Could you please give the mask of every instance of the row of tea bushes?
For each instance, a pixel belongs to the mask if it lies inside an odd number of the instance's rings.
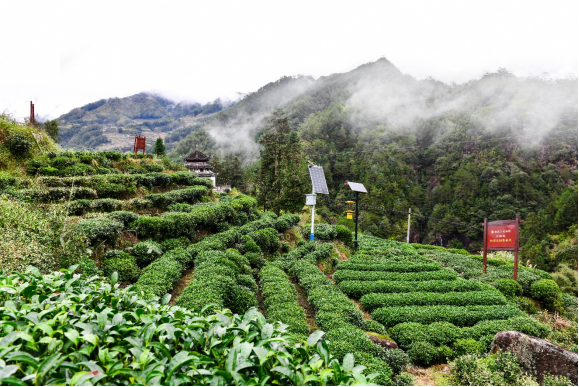
[[[477,305],[503,305],[508,303],[504,295],[496,289],[484,291],[476,291],[441,293],[412,292],[402,293],[372,293],[364,295],[359,301],[365,310],[372,311],[378,308],[386,307],[405,306],[421,306],[444,305],[462,306]]]
[[[489,285],[478,282],[459,279],[450,281],[446,280],[414,281],[341,281],[338,286],[340,290],[350,297],[358,299],[367,294],[374,293],[397,293],[420,292],[435,292],[439,293],[456,292],[465,292],[481,290],[488,290],[493,288]]]
[[[309,330],[304,309],[298,304],[298,296],[294,284],[290,282],[286,273],[275,264],[269,263],[262,268],[259,273],[261,292],[263,299],[263,304],[267,312],[268,320],[273,322],[280,321],[289,326],[289,331],[300,335],[307,335]]]
[[[450,346],[458,339],[473,339],[478,341],[485,337],[486,349],[490,349],[490,343],[496,334],[501,331],[514,330],[534,337],[545,338],[550,334],[550,328],[545,324],[541,323],[530,317],[514,317],[509,319],[481,321],[470,327],[459,327],[447,322],[436,322],[429,325],[414,322],[402,323],[394,326],[390,332],[391,336],[401,348],[407,350],[414,342],[427,342],[435,346],[445,345]]]
[[[369,384],[373,379],[365,377],[350,355],[341,362],[335,361],[319,331],[297,346],[289,340],[283,326],[276,323],[270,325],[255,308],[240,316],[223,309],[219,314],[205,315],[193,310],[167,305],[170,298],[143,298],[131,288],[120,288],[113,278],[112,283],[72,274],[72,268],[48,275],[14,273],[8,276],[0,276],[0,313],[4,316],[0,331],[0,385],[267,385],[349,385],[354,383]]]
[[[238,227],[232,227],[228,230],[206,237],[199,242],[183,249],[178,256],[163,257],[147,266],[136,284],[137,288],[145,292],[160,296],[169,291],[179,279],[186,268],[193,267],[197,257],[202,253],[210,251],[224,251],[231,248],[245,249],[248,245],[254,247],[246,253],[247,259],[252,267],[261,264],[259,255],[251,256],[249,254],[262,251],[248,235],[259,230],[269,228],[279,219],[273,214],[264,214],[262,218]],[[233,204],[238,200],[244,200],[241,194],[229,203]],[[285,226],[293,226],[294,224],[286,222],[287,217],[282,219]],[[199,278],[196,272],[193,282]],[[291,219],[297,223],[299,217]],[[254,204],[250,209],[255,207],[255,200],[251,198]],[[244,205],[236,208],[245,209]]]
[[[513,266],[503,261],[493,260],[493,264],[487,265],[487,273],[483,275],[483,266],[481,257],[463,255],[437,251],[427,250],[423,250],[423,254],[439,263],[445,267],[449,268],[459,273],[462,278],[491,284],[500,279],[513,279]],[[519,265],[517,282],[522,286],[525,295],[530,296],[532,284],[543,279],[553,279],[550,274],[537,269],[530,269]]]
[[[385,326],[390,327],[405,322],[416,322],[424,324],[429,324],[441,321],[449,322],[458,326],[471,326],[481,321],[506,319],[526,315],[516,305],[510,304],[504,305],[482,305],[456,306],[446,305],[424,306],[387,307],[376,309],[372,314],[372,318]]]
[[[209,191],[205,186],[194,186],[194,187],[176,190],[160,194],[150,194],[140,198],[136,198],[125,200],[107,198],[91,200],[86,199],[72,200],[64,205],[69,214],[80,216],[90,212],[134,211],[142,210],[152,208],[164,209],[174,204],[198,203]]]
[[[3,176],[0,182],[0,189],[13,193],[18,193],[20,189],[26,188],[31,189],[61,188],[82,187],[93,189],[100,194],[107,194],[111,197],[125,193],[129,193],[140,187],[148,189],[159,187],[169,187],[174,185],[189,186],[195,186],[200,185],[208,188],[212,188],[212,184],[211,180],[197,177],[196,175],[189,172],[182,172],[168,173],[154,172],[156,173],[134,174],[120,174],[89,176],[57,177],[42,177],[35,179],[18,178]]]
[[[436,263],[425,263],[403,262],[377,262],[364,260],[357,258],[353,258],[349,260],[340,262],[336,269],[343,270],[374,271],[395,272],[417,272],[436,271],[441,269],[441,265]]]
[[[195,260],[195,272],[193,280],[183,292],[177,301],[177,305],[192,309],[201,310],[205,308],[208,314],[226,307],[237,313],[243,313],[258,304],[256,297],[257,286],[251,274],[251,268],[248,258],[242,255],[236,249],[229,249],[225,251],[210,250],[199,253]]]
[[[384,361],[386,357],[384,349],[375,344],[366,336],[361,328],[367,328],[363,315],[353,302],[336,288],[326,276],[313,264],[304,260],[299,260],[291,266],[290,272],[295,278],[308,295],[308,302],[314,307],[316,324],[327,333],[329,349],[340,357],[347,353],[353,353],[355,359],[371,371],[379,373],[376,382],[383,385],[391,385],[392,369]],[[371,329],[372,331],[381,329]]]
[[[439,268],[438,271],[413,272],[405,273],[386,271],[372,271],[338,270],[333,276],[334,280],[339,284],[343,281],[419,281],[442,280],[453,280],[457,279],[457,274],[451,270]]]

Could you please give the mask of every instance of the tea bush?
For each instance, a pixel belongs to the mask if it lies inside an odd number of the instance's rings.
[[[483,290],[489,290],[490,286],[479,282],[458,279],[454,280],[450,280],[408,281],[341,281],[338,286],[346,295],[359,299],[365,294],[376,293],[394,293],[417,292],[437,292],[441,293],[454,292],[463,292]]]
[[[520,316],[525,314],[514,305],[508,303],[507,305],[477,306],[450,306],[446,305],[430,306],[414,306],[382,308],[376,309],[372,314],[372,318],[386,326],[391,327],[403,322],[418,322],[424,324],[428,324],[439,321],[446,321],[458,326],[472,326],[481,321],[486,320],[497,320]]]
[[[271,254],[279,250],[281,245],[279,239],[278,234],[276,230],[272,228],[266,228],[264,229],[258,230],[251,233],[249,235],[255,242],[260,248],[262,252],[266,253]]]
[[[280,321],[288,325],[291,332],[298,334],[307,335],[309,331],[304,310],[299,304],[296,290],[294,286],[289,280],[286,273],[278,267],[272,264],[268,264],[261,269],[259,273],[261,287],[264,306],[266,307],[268,318],[271,322]]]
[[[441,266],[435,263],[431,264],[416,263],[410,262],[404,262],[364,263],[354,260],[341,261],[336,269],[341,270],[346,270],[373,271],[407,272],[417,272],[436,271],[441,270]]]
[[[240,385],[349,385],[355,383],[367,384],[372,382],[372,377],[366,378],[361,367],[354,367],[354,357],[347,354],[341,364],[333,358],[319,330],[298,345],[291,344],[283,327],[278,324],[269,324],[255,308],[242,315],[235,315],[224,309],[218,315],[204,316],[195,311],[167,305],[169,297],[161,299],[143,299],[131,288],[121,289],[115,284],[88,279],[64,270],[44,277],[33,274],[16,274],[0,277],[0,286],[12,296],[0,300],[0,313],[5,314],[2,330],[2,370],[0,374],[0,385],[58,385],[63,384],[138,385]],[[122,365],[132,363],[131,369]]]
[[[92,247],[102,243],[114,244],[123,228],[123,224],[117,221],[104,217],[99,218],[83,219],[76,226],[77,230],[84,234],[86,237],[88,242]]]
[[[106,277],[111,276],[114,272],[118,272],[118,279],[121,283],[128,282],[132,282],[138,279],[140,274],[140,270],[136,264],[135,259],[126,253],[122,253],[114,257],[112,257],[104,261],[102,268],[103,272]]]
[[[139,216],[133,212],[127,211],[114,211],[106,215],[106,217],[122,223],[126,229],[128,226],[139,218]]]
[[[522,286],[514,280],[510,279],[499,279],[493,282],[493,286],[497,289],[504,295],[509,298],[513,298],[517,296],[521,296],[523,292]]]
[[[361,305],[367,310],[371,311],[375,309],[383,307],[406,306],[412,306],[449,305],[458,306],[481,305],[503,305],[508,302],[501,293],[495,290],[489,290],[487,291],[459,292],[453,293],[427,293],[423,292],[401,293],[372,293],[364,295],[360,300]]]
[[[333,276],[334,279],[338,284],[343,281],[350,281],[354,280],[363,281],[375,281],[379,280],[386,281],[418,281],[441,280],[453,280],[457,278],[457,276],[455,272],[444,269],[436,271],[403,273],[395,272],[373,271],[338,270]]]
[[[139,242],[132,248],[131,253],[139,267],[144,267],[162,256],[164,249],[157,243],[153,241],[149,240],[147,241]]]
[[[353,238],[352,231],[346,227],[342,225],[335,225],[337,226],[334,226],[337,236],[336,234],[336,239],[340,241],[345,245],[347,246],[351,246]]]
[[[532,297],[540,302],[542,306],[548,309],[553,310],[561,297],[561,292],[558,286],[554,281],[544,279],[533,283],[531,287],[531,293]]]

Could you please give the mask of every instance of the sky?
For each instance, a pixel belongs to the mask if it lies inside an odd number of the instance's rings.
[[[205,103],[218,98],[235,99],[283,76],[304,74],[317,77],[350,71],[360,65],[385,57],[403,72],[419,79],[430,77],[449,83],[463,83],[502,68],[522,77],[547,73],[553,78],[577,77],[578,71],[578,0],[482,0],[463,0],[251,1],[247,0],[227,1],[113,1],[1,0],[0,51],[0,112],[9,113],[19,120],[29,115],[29,103],[34,100],[36,113],[40,119],[53,119],[75,108],[103,98],[126,97],[143,91],[157,93],[174,100]]]

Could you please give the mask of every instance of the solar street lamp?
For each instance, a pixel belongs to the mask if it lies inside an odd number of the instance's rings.
[[[312,205],[311,226],[311,231],[310,238],[313,242],[314,238],[314,215],[316,200],[316,193],[329,194],[325,178],[324,172],[322,167],[311,164],[308,167],[310,176],[312,183],[313,190],[312,194],[306,194],[306,205]]]
[[[358,193],[367,193],[367,191],[364,186],[364,185],[360,183],[350,182],[346,181],[346,185],[350,187],[351,190],[355,192],[355,200],[356,204],[355,213],[355,231],[354,248],[357,249],[358,247],[357,235],[358,225]]]

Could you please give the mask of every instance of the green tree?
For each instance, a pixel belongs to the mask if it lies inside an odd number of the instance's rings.
[[[305,199],[304,195],[307,191],[307,165],[301,142],[296,132],[291,130],[288,117],[283,110],[277,109],[269,118],[259,142],[263,147],[260,153],[260,167],[257,179],[257,200],[263,206],[265,210],[270,209],[278,215],[281,211],[296,212],[303,207]]]
[[[160,137],[158,137],[156,141],[154,146],[153,153],[160,157],[165,155],[165,152],[166,148],[164,144],[163,139]]]
[[[51,121],[46,121],[43,125],[43,127],[46,133],[56,142],[60,142],[61,138],[58,134],[59,130],[59,124],[57,120],[49,120]]]

